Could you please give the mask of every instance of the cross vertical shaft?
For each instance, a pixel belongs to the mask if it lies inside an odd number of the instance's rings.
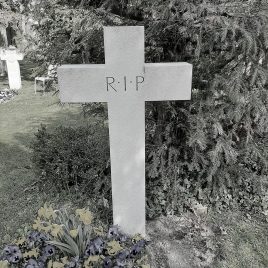
[[[126,93],[127,88],[126,84],[132,82],[132,89],[136,83],[136,77],[144,74],[144,27],[114,27],[112,28],[104,28],[104,33],[106,73],[108,77],[113,77],[116,82],[110,90],[116,89],[118,92],[111,92],[116,96],[116,101],[109,101],[108,108],[109,122],[113,122],[109,127],[111,165],[112,185],[113,209],[114,224],[118,224],[124,230],[129,233],[134,233],[139,232],[145,235],[145,136],[144,101],[137,97],[137,89],[133,90],[132,93],[127,92],[127,94],[133,94],[132,98],[126,100]]]
[[[112,184],[113,216],[114,224],[118,224],[122,229],[128,233],[133,234],[138,232],[144,235],[145,233],[145,134],[144,130],[145,128],[144,109],[145,104],[137,99],[126,102],[123,98],[120,104],[113,102],[108,103],[109,122],[115,122],[109,126],[111,166]]]

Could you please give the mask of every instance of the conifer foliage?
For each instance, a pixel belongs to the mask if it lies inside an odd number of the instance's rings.
[[[102,63],[104,59],[102,33],[102,25],[144,25],[146,34],[146,62],[186,61],[193,64],[192,100],[187,102],[166,102],[148,103],[146,108],[147,206],[150,217],[164,213],[176,213],[188,208],[195,200],[207,204],[213,204],[219,209],[238,207],[248,210],[266,210],[268,206],[268,179],[267,175],[268,153],[267,133],[268,129],[268,90],[267,86],[268,67],[268,2],[260,0],[229,1],[219,0],[149,0],[66,1],[60,0],[41,1],[34,13],[37,21],[36,30],[39,38],[34,55],[35,59],[45,62],[56,63]]]
[[[154,196],[148,202],[153,214],[158,192],[160,200],[164,200],[162,209],[159,213],[190,207],[194,198],[199,201],[216,205],[219,209],[230,208],[238,205],[249,210],[256,208],[266,208],[267,162],[267,129],[268,125],[267,102],[267,62],[268,56],[267,21],[268,9],[259,2],[244,2],[240,4],[235,2],[207,1],[171,1],[168,6],[160,5],[155,10],[156,19],[149,24],[151,30],[149,41],[158,43],[161,58],[165,60],[190,61],[194,66],[193,89],[191,102],[182,104],[177,102],[163,103],[156,105],[152,105],[150,118],[153,122],[150,129],[154,129],[150,139],[152,147],[148,146],[148,154],[149,158],[148,173],[149,181],[148,194],[155,188]],[[163,34],[160,38],[159,32]]]

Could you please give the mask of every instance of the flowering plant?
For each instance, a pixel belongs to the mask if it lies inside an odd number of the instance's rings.
[[[49,205],[45,204],[38,212],[38,216],[33,225],[33,230],[23,237],[6,246],[0,256],[0,268],[24,267],[25,268],[81,268],[102,267],[106,268],[115,267],[134,267],[149,268],[148,261],[145,251],[147,241],[139,235],[131,237],[121,232],[118,226],[111,226],[106,233],[102,225],[97,227],[92,224],[94,220],[92,213],[86,208],[76,210],[75,213],[68,213],[67,210],[55,210]]]

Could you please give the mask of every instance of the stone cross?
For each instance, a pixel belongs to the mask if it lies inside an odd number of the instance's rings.
[[[5,76],[6,68],[5,62],[1,60],[1,57],[4,53],[4,49],[0,47],[0,76]]]
[[[187,63],[144,63],[144,26],[121,26],[119,27],[104,27],[105,64],[98,64],[64,65],[58,68],[58,73],[60,92],[60,98],[62,102],[76,103],[95,102],[108,102],[109,129],[112,185],[113,215],[114,224],[118,224],[126,233],[132,234],[139,233],[145,235],[145,101],[182,100],[189,100],[191,96],[192,65]]]
[[[8,76],[10,90],[11,89],[17,90],[21,88],[21,81],[20,68],[18,60],[22,60],[23,58],[23,54],[17,52],[15,47],[9,47],[9,49],[5,50],[5,52],[0,55],[0,59],[6,61]]]

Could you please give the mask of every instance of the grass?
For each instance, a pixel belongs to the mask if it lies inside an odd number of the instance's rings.
[[[53,128],[59,125],[72,126],[78,126],[87,123],[89,119],[82,118],[80,105],[60,105],[59,100],[55,92],[38,92],[35,96],[33,81],[27,79],[29,69],[27,65],[22,65],[23,85],[17,96],[7,103],[0,104],[0,202],[1,206],[0,213],[0,245],[9,241],[13,237],[16,230],[32,222],[37,210],[47,201],[58,203],[81,202],[86,200],[78,195],[72,194],[66,192],[56,193],[52,190],[49,192],[41,192],[30,186],[37,180],[33,169],[31,161],[31,154],[29,146],[34,135],[41,123]],[[0,80],[0,89],[7,88],[8,86],[6,78]]]
[[[264,221],[257,216],[249,219],[240,213],[242,212],[230,212],[222,215],[214,214],[210,220],[215,223],[219,223],[225,226],[227,231],[227,235],[221,238],[218,242],[220,246],[219,249],[221,256],[216,262],[214,266],[216,268],[263,268],[268,267],[268,223]]]
[[[148,223],[147,230],[150,236],[152,242],[148,249],[151,262],[154,267],[168,267],[191,268],[205,267],[214,268],[268,268],[268,224],[264,221],[259,216],[249,219],[240,211],[230,211],[219,214],[212,210],[209,210],[208,216],[200,220],[191,213],[184,213],[178,217],[174,216],[162,217],[159,219]]]

